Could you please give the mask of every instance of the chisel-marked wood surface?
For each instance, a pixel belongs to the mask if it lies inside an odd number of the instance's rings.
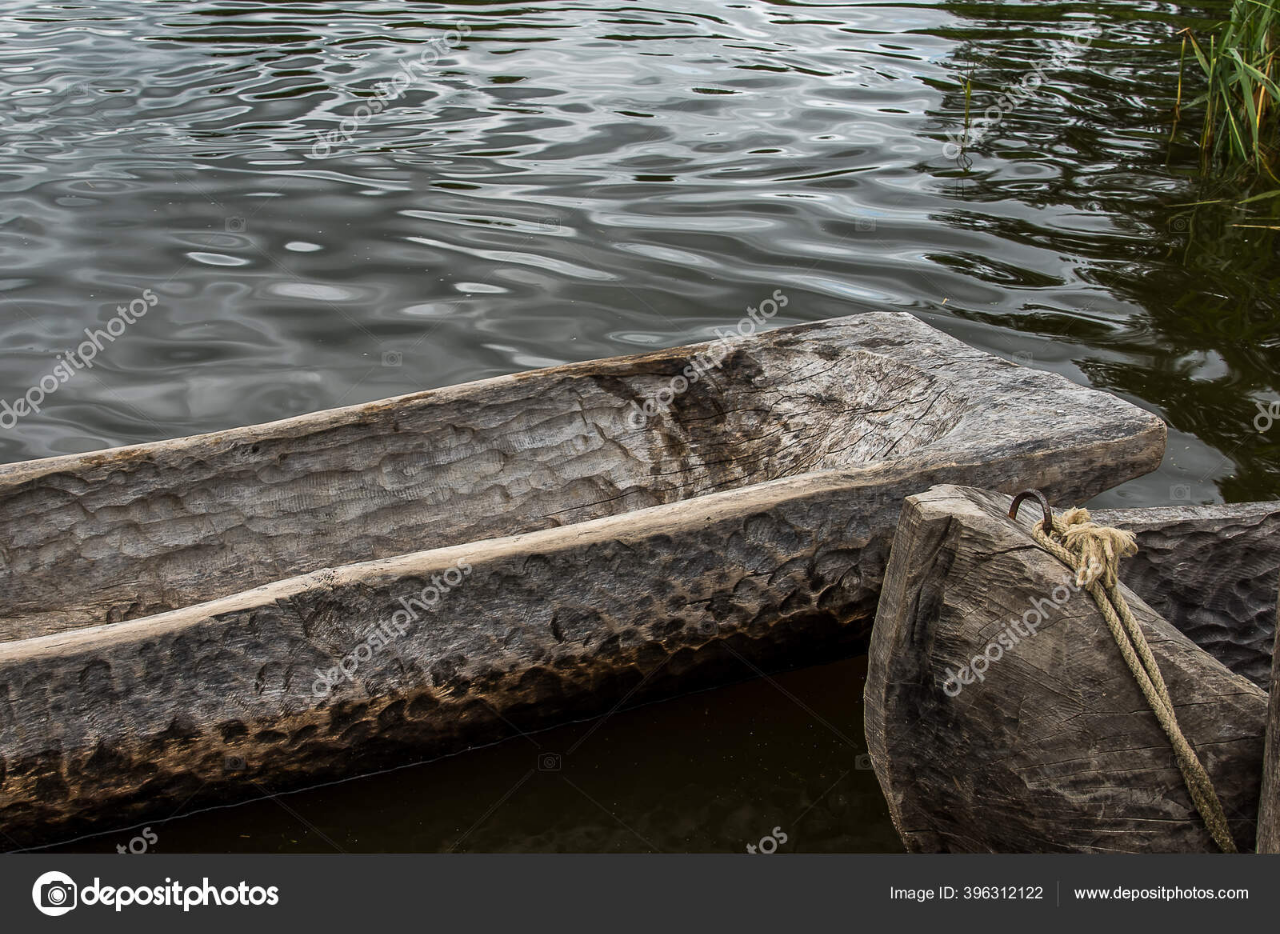
[[[1272,686],[1269,700],[1265,756],[1258,828],[1258,853],[1280,854],[1280,606],[1276,606],[1277,642],[1273,654]]]
[[[886,466],[863,474],[814,474],[701,498],[696,509],[680,503],[577,525],[313,573],[199,606],[136,620],[0,645],[0,830],[22,845],[224,801],[231,801],[442,755],[576,717],[604,713],[625,696],[633,700],[753,675],[759,667],[818,662],[865,647],[898,508],[922,481],[918,472]],[[373,626],[396,624],[408,625],[361,661],[356,654]],[[989,465],[1002,485],[1019,486],[1024,464]],[[414,605],[433,580],[457,585]],[[346,658],[352,675],[316,685]],[[419,619],[396,617],[407,600]]]
[[[940,486],[907,499],[893,544],[871,642],[866,697],[867,742],[896,826],[912,852],[1175,852],[1216,850],[1192,803],[1168,740],[1135,683],[1091,597],[1074,589],[1070,570],[1038,546],[1027,530],[1039,510],[1025,508],[1017,524],[1006,517],[1010,497],[964,487]],[[1131,591],[1124,592],[1162,669],[1183,730],[1215,782],[1238,847],[1254,846],[1267,695],[1227,669],[1155,613]]]
[[[1271,502],[1095,511],[1095,521],[1135,532],[1139,553],[1121,562],[1122,577],[1126,585],[1168,621],[1230,669],[1268,691],[1271,681],[1277,598],[1277,576],[1280,571],[1280,502]]]
[[[975,352],[904,315],[872,315],[781,331],[735,346],[721,367],[642,428],[627,427],[626,403],[669,384],[701,348],[565,367],[216,435],[0,469],[0,521],[7,537],[0,599],[9,601],[0,658],[0,830],[22,845],[436,757],[527,730],[605,712],[620,701],[690,690],[772,667],[823,660],[865,644],[902,498],[933,483],[966,480],[1004,491],[1039,485],[1060,502],[1079,501],[1159,464],[1165,433],[1159,420],[1118,400]]]
[[[818,470],[859,470],[883,463],[908,463],[921,469],[1029,458],[1070,497],[1091,493],[1156,468],[1163,450],[1164,429],[1158,419],[1113,397],[1073,385],[1060,377],[1015,366],[965,346],[903,313],[865,315],[774,331],[727,345],[699,345],[525,373],[202,436],[0,467],[0,640],[11,640],[166,612],[314,570],[585,521]],[[656,396],[669,408],[645,420],[641,406]]]

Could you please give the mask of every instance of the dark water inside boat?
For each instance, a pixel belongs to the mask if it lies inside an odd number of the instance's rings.
[[[1279,450],[1276,232],[1277,199],[1233,204],[1256,189],[1196,178],[1196,154],[1185,138],[1168,146],[1179,28],[1226,9],[1227,3],[846,3],[581,0],[573,3],[113,3],[8,4],[0,18],[0,263],[0,400],[13,400],[54,370],[56,358],[137,298],[152,305],[29,416],[0,432],[0,463],[191,434],[537,367],[707,339],[778,288],[789,297],[779,325],[884,308],[909,311],[975,346],[1120,394],[1170,421],[1169,453],[1160,471],[1099,498],[1109,506],[1274,499]],[[153,850],[740,850],[780,829],[779,851],[879,850],[897,846],[870,772],[859,769],[861,660],[848,660],[618,714],[426,766],[163,824]],[[945,145],[964,123],[963,76],[972,75],[975,116],[1040,65],[1044,81],[962,155]],[[558,771],[534,769],[536,753],[560,754],[582,741]],[[375,89],[412,61],[411,76],[378,99]],[[77,844],[108,851],[132,836]]]
[[[777,675],[618,712],[608,717],[524,736],[458,756],[335,785],[206,812],[60,846],[63,851],[111,852],[121,846],[149,852],[676,852],[801,853],[902,852],[863,745],[861,695],[866,665],[863,657]]]

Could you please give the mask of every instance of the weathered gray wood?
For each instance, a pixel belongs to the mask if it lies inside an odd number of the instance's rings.
[[[861,474],[813,474],[701,498],[697,509],[675,504],[560,528],[323,571],[167,614],[0,645],[0,830],[23,845],[104,825],[127,825],[150,815],[247,797],[445,754],[575,717],[604,712],[637,687],[664,694],[751,672],[743,660],[759,666],[814,661],[857,648],[869,633],[896,510],[922,479],[915,470],[887,465]],[[322,699],[312,695],[317,669],[329,669],[360,643],[366,630],[463,559],[472,569],[429,614]],[[244,761],[244,771],[224,772],[227,758]]]
[[[317,569],[579,522],[818,470],[857,470],[888,462],[916,464],[921,470],[1034,456],[1036,470],[1075,498],[1155,468],[1163,449],[1164,428],[1157,419],[1113,397],[1078,387],[1056,376],[1007,364],[947,337],[905,314],[872,314],[773,331],[735,345],[721,363],[672,401],[670,412],[637,429],[631,404],[667,388],[709,344],[553,368],[207,435],[0,467],[0,639],[10,640],[165,612]]]
[[[1268,691],[1271,679],[1277,593],[1277,573],[1280,569],[1280,502],[1272,502],[1094,511],[1093,518],[1099,523],[1121,527],[1136,533],[1138,554],[1122,563],[1122,580],[1157,612],[1230,669]]]
[[[711,382],[699,382],[644,430],[626,427],[626,401],[667,384],[699,348],[558,368],[232,432],[0,469],[0,522],[7,537],[0,586],[9,641],[0,642],[0,828],[14,845],[353,775],[389,764],[426,759],[612,707],[618,700],[697,688],[732,674],[848,650],[866,637],[902,499],[931,483],[966,479],[1005,491],[1040,485],[1061,502],[1078,501],[1159,464],[1164,434],[1160,421],[1120,401],[971,350],[904,315],[869,315],[782,331],[737,346]],[[429,611],[319,698],[312,682],[358,648],[368,630],[462,560],[471,570]]]
[[[1169,743],[1140,692],[1089,595],[1073,589],[1069,570],[1038,546],[1027,530],[1039,511],[1027,508],[1017,524],[1006,517],[1010,497],[964,487],[940,486],[907,499],[893,544],[871,642],[865,706],[868,748],[906,848],[915,852],[1178,852],[1216,849],[1189,797]],[[1165,676],[1182,727],[1216,785],[1238,846],[1246,850],[1254,845],[1266,695],[1245,679],[1232,673],[1167,623],[1130,590],[1125,593]],[[995,642],[985,673],[966,685],[949,679]]]
[[[1267,718],[1266,742],[1261,795],[1259,805],[1258,840],[1257,852],[1268,854],[1280,854],[1280,603],[1276,610],[1276,622],[1277,642],[1273,650],[1271,687]]]

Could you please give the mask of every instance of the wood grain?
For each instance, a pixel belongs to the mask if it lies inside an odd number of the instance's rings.
[[[1121,577],[1153,609],[1234,672],[1244,676],[1266,691],[1271,683],[1277,597],[1277,577],[1280,572],[1280,502],[1163,507],[1122,510],[1102,510],[1092,513],[1095,521],[1135,532],[1139,554],[1122,562]]]
[[[643,430],[625,426],[625,401],[668,383],[699,347],[557,368],[214,435],[0,468],[0,524],[4,529],[4,641],[0,643],[0,828],[15,847],[448,754],[634,701],[849,653],[866,641],[901,501],[931,483],[968,480],[1005,491],[1040,485],[1059,501],[1079,501],[1160,463],[1165,430],[1157,419],[1109,396],[975,352],[906,315],[871,315],[774,332],[737,347],[712,381],[699,382]],[[338,665],[409,600],[460,562],[470,567],[463,581],[321,697],[312,692],[318,673]]]
[[[907,498],[892,548],[871,642],[866,697],[867,742],[896,826],[912,852],[1184,852],[1216,849],[1188,796],[1170,744],[1133,680],[1089,595],[1069,589],[1069,570],[1037,545],[1027,531],[1036,510],[1026,510],[1017,524],[1006,517],[1010,497],[965,487],[940,486]],[[1130,590],[1125,593],[1168,682],[1182,728],[1214,781],[1239,848],[1254,846],[1266,700],[1263,691],[1227,669],[1165,621]],[[947,680],[995,642],[999,647],[983,676],[967,685]],[[1024,628],[1035,623],[1034,606],[1045,618],[1033,634]],[[1015,618],[1024,629],[1016,641],[1008,634]]]
[[[670,411],[638,429],[628,423],[632,403],[657,393],[712,347],[703,345],[530,372],[208,435],[0,467],[0,639],[11,640],[166,612],[309,571],[595,519],[813,471],[856,470],[887,461],[933,467],[1039,451],[1051,477],[1077,497],[1155,468],[1163,448],[1164,429],[1157,419],[1112,397],[1074,386],[1059,377],[1014,366],[962,345],[905,314],[874,314],[773,331],[735,345],[721,363],[672,402]],[[1066,450],[1069,440],[1083,439],[1078,463],[1049,466],[1049,452]],[[1115,474],[1104,478],[1105,457],[1113,458]]]
[[[1267,719],[1266,743],[1261,796],[1259,804],[1258,843],[1258,853],[1271,854],[1280,854],[1280,604],[1276,608],[1277,622],[1277,642],[1273,654],[1273,669]]]

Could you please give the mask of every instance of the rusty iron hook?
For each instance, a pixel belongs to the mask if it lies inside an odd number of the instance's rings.
[[[1044,518],[1041,526],[1046,535],[1053,534],[1053,517],[1052,510],[1045,496],[1041,491],[1034,489],[1029,489],[1020,492],[1013,498],[1008,516],[1012,520],[1016,520],[1019,508],[1023,501],[1029,498],[1037,499],[1042,509]]]

